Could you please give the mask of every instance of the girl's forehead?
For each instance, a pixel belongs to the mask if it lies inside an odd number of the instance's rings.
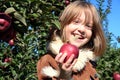
[[[81,13],[79,13],[76,17],[76,19],[85,19],[85,13],[83,12]]]
[[[77,16],[73,19],[76,20],[81,20],[85,22],[86,23],[92,23],[93,19],[92,15],[89,11],[88,13],[83,11],[83,12],[80,13],[76,15]]]

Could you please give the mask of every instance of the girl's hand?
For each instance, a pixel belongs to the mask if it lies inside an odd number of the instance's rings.
[[[62,69],[68,72],[71,72],[73,67],[76,62],[76,58],[74,61],[74,54],[71,55],[69,59],[65,62],[64,61],[65,57],[66,59],[67,53],[62,54],[61,52],[60,54],[58,54],[55,58],[56,61],[58,62]]]
[[[67,80],[73,79],[71,77],[72,69],[77,60],[75,59],[74,61],[74,54],[71,55],[69,59],[65,62],[64,61],[65,57],[66,59],[67,53],[62,54],[61,52],[60,54],[58,54],[55,58],[56,61],[58,62],[61,69],[60,75],[59,78],[62,79],[60,78]]]

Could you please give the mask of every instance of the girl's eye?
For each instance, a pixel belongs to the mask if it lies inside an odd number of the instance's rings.
[[[92,25],[88,24],[86,26],[88,29],[92,29]]]
[[[78,20],[76,20],[72,22],[76,23],[80,23],[80,21]]]

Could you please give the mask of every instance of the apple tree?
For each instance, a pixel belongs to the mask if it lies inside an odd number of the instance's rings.
[[[37,80],[36,73],[36,64],[41,55],[45,53],[46,49],[45,47],[46,45],[48,33],[50,29],[53,26],[57,26],[58,28],[58,17],[60,12],[66,5],[65,1],[59,0],[16,0],[0,0],[0,80]]]

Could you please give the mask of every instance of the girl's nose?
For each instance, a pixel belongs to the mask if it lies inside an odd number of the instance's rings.
[[[80,25],[78,28],[78,32],[80,32],[83,36],[85,33],[85,26],[84,25]]]

